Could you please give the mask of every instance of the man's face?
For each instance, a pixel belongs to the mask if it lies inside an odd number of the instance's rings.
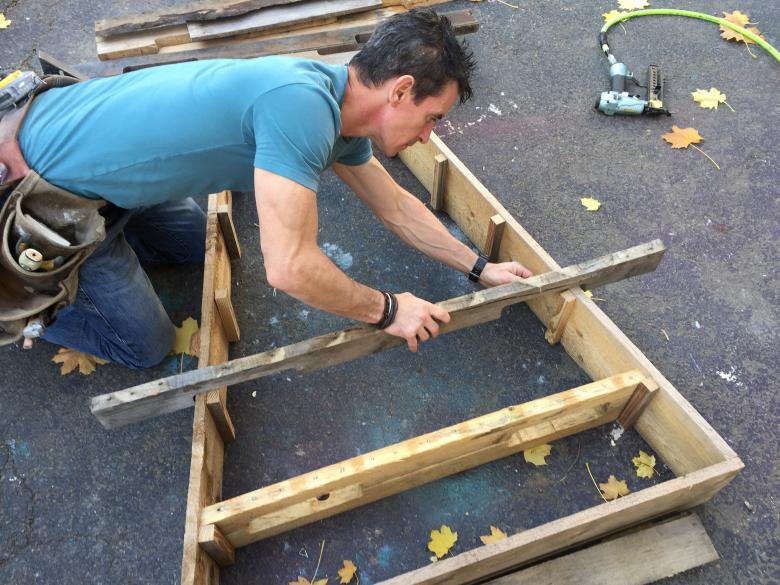
[[[388,156],[394,156],[403,149],[419,142],[426,143],[436,123],[451,109],[458,97],[458,89],[457,82],[451,80],[438,95],[427,97],[418,103],[414,101],[413,85],[402,84],[398,87],[393,89],[388,105],[383,115],[379,135],[373,138],[384,154]]]

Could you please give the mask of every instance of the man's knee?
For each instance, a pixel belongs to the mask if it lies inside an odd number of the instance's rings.
[[[170,354],[175,342],[175,329],[168,319],[167,323],[158,323],[158,327],[142,340],[138,340],[131,344],[123,344],[110,351],[110,360],[133,369],[144,369],[158,365]]]

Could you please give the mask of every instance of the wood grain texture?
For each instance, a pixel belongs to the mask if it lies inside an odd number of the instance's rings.
[[[269,55],[288,54],[310,51],[317,51],[322,54],[356,50],[369,38],[378,24],[391,16],[405,11],[404,7],[395,7],[342,17],[332,23],[285,32],[262,33],[259,37],[242,37],[176,44],[171,44],[186,32],[186,27],[172,27],[156,32],[145,33],[137,53],[133,53],[132,37],[112,39],[103,40],[98,43],[99,58],[113,60],[80,64],[79,69],[85,74],[91,76],[112,76],[135,68],[186,60],[195,60],[225,58],[251,58]],[[470,10],[458,10],[442,14],[449,18],[456,33],[460,35],[476,32],[478,25]]]
[[[376,585],[463,585],[475,583],[510,570],[520,568],[536,560],[596,539],[646,520],[660,517],[674,511],[687,509],[707,500],[729,483],[743,466],[739,459],[731,459],[627,495],[610,502],[598,505],[569,516],[526,530],[493,544],[482,546],[392,578]]]
[[[173,25],[182,25],[188,22],[214,20],[238,15],[267,7],[295,3],[301,0],[202,0],[202,1],[186,3],[164,9],[98,20],[95,26],[95,30],[98,35],[106,37],[142,30],[146,30]]]
[[[226,406],[226,389],[196,396],[193,423],[192,451],[186,509],[181,574],[181,585],[219,585],[219,566],[200,546],[200,513],[203,507],[221,500],[225,441],[235,439],[235,431]],[[201,316],[199,367],[203,367],[226,360],[228,356],[228,344],[214,305],[214,287],[220,273],[225,274],[220,268],[227,260],[217,216],[218,195],[209,195],[206,231],[206,245]]]
[[[505,225],[505,221],[501,215],[497,214],[490,218],[488,228],[485,244],[483,250],[483,254],[487,257],[490,262],[497,262],[502,238]]]
[[[240,16],[205,22],[187,22],[189,36],[192,41],[200,41],[266,31],[297,24],[304,24],[324,19],[381,8],[382,0],[311,0],[292,5],[271,7],[245,14]]]
[[[203,369],[195,370],[93,398],[90,409],[106,428],[113,428],[190,406],[192,396],[211,389],[257,378],[293,368],[310,371],[330,366],[400,345],[404,340],[366,326],[362,326],[321,336],[284,347]],[[591,288],[654,270],[663,255],[664,247],[660,240],[651,242],[522,281],[483,290],[439,303],[451,315],[451,322],[441,327],[441,334],[498,318],[507,306],[532,299],[544,294],[586,284]]]
[[[625,535],[499,578],[488,581],[484,585],[646,585],[708,563],[718,560],[719,556],[698,516],[694,514],[688,514],[682,517],[648,527],[637,532]]]
[[[210,506],[201,512],[201,526],[215,524],[233,546],[238,547],[417,486],[579,431],[615,420],[643,378],[642,372],[633,371],[519,405],[512,406],[307,473]]]
[[[560,340],[569,355],[595,380],[634,368],[646,371],[659,386],[658,394],[636,423],[636,428],[673,471],[680,475],[735,457],[732,449],[594,302],[586,297],[581,290],[572,289],[568,294],[574,295],[576,303]],[[445,211],[473,242],[484,241],[489,218],[498,213],[507,221],[499,261],[517,260],[536,273],[543,273],[560,267],[542,247],[507,211],[501,204],[436,135],[432,134],[428,144],[418,144],[401,152],[399,156],[426,188],[431,191],[435,156],[442,154],[449,160],[446,181]],[[549,324],[558,311],[560,302],[556,295],[547,295],[530,301],[528,305],[544,324]]]

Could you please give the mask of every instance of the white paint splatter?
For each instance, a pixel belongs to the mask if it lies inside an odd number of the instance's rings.
[[[615,425],[610,432],[611,439],[610,444],[614,447],[616,443],[624,433],[624,428],[620,425]]]
[[[280,320],[275,316],[272,316],[269,320],[269,324],[273,327],[277,326],[280,324]]]
[[[298,314],[300,319],[305,320],[307,319],[310,313],[310,311],[306,309],[302,309]]]
[[[739,381],[737,372],[736,368],[732,366],[729,372],[719,371],[721,370],[716,370],[716,374],[726,381],[734,384],[739,387],[743,386],[743,382]]]
[[[700,323],[696,320],[693,323],[693,324],[696,329],[700,329],[701,327]]]
[[[328,243],[324,243],[321,247],[324,253],[330,258],[343,270],[349,269],[353,263],[353,258],[351,254],[345,251],[335,244]]]
[[[496,115],[501,116],[502,112],[498,107],[491,103],[488,108],[489,111],[496,114]]]
[[[540,375],[537,380],[538,383],[540,384],[544,384],[546,381],[545,377],[542,375]]]

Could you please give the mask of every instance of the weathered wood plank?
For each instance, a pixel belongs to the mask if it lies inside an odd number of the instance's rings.
[[[272,7],[235,17],[206,22],[187,22],[187,27],[191,41],[201,41],[245,34],[263,32],[297,24],[306,23],[330,17],[334,18],[339,16],[381,8],[382,0],[312,0],[289,6],[280,6]]]
[[[267,7],[295,3],[301,0],[202,0],[202,1],[186,3],[163,9],[99,20],[95,24],[96,34],[107,37],[119,34],[181,24],[188,22],[213,20],[235,16]]]
[[[404,340],[366,326],[362,326],[330,334],[208,368],[195,370],[93,398],[90,409],[106,428],[112,428],[190,406],[194,395],[213,388],[245,381],[293,368],[310,370],[323,368],[400,345]],[[521,281],[484,290],[438,303],[450,313],[451,321],[440,329],[444,333],[497,318],[506,306],[527,301],[543,294],[583,285],[594,287],[654,270],[663,255],[664,247],[660,240],[655,241]]]
[[[644,377],[640,371],[633,371],[522,404],[513,406],[392,445],[248,493],[210,506],[201,512],[201,526],[215,524],[233,546],[238,547],[405,490],[585,429],[615,420]]]
[[[486,582],[485,585],[537,585],[544,584],[567,585],[600,585],[609,584],[632,585],[646,585],[708,563],[718,560],[719,556],[698,516],[694,514],[687,515],[651,526],[634,533],[624,535],[571,554]]]
[[[724,487],[743,467],[742,461],[735,458],[699,470],[574,514],[513,535],[504,540],[459,554],[381,582],[376,585],[462,585],[475,583],[492,576],[527,565],[533,561],[613,533],[642,521],[660,517],[674,511],[686,509],[705,501]]]
[[[187,30],[176,26],[145,37],[136,56],[123,57],[130,53],[133,46],[126,38],[118,45],[99,42],[99,50],[124,56],[120,58],[100,54],[101,59],[111,58],[117,60],[78,64],[79,70],[92,77],[116,75],[139,68],[178,61],[226,58],[251,58],[269,55],[289,54],[316,50],[322,54],[356,50],[370,37],[377,25],[390,16],[405,11],[402,7],[377,10],[363,14],[347,15],[333,23],[285,32],[263,33],[260,37],[247,39],[242,37],[196,42],[170,46],[171,41]],[[469,34],[478,30],[478,25],[470,10],[458,10],[442,14],[449,18],[457,35]],[[171,40],[160,40],[164,46],[157,46],[158,39],[165,39],[170,34]]]
[[[619,372],[637,368],[647,372],[659,386],[659,392],[637,422],[636,428],[673,471],[680,475],[735,457],[735,453],[728,445],[597,305],[580,291],[571,290],[577,301],[560,340],[569,355],[594,379],[600,379]],[[500,214],[507,222],[498,260],[518,260],[536,273],[558,269],[559,265],[528,233],[440,139],[433,133],[429,142],[402,151],[399,156],[426,188],[431,191],[435,157],[443,154],[449,161],[446,179],[445,211],[474,243],[484,241],[490,216]],[[529,302],[529,307],[546,326],[558,312],[560,301],[556,295],[547,295]]]
[[[225,441],[232,441],[235,437],[235,431],[226,406],[226,388],[196,396],[193,424],[192,452],[187,501],[181,575],[181,585],[218,585],[219,569],[215,561],[206,554],[199,545],[200,513],[203,507],[221,500],[222,494],[222,475]],[[228,357],[228,342],[217,313],[214,301],[214,287],[220,277],[224,278],[224,263],[229,263],[220,230],[216,209],[221,198],[217,195],[210,195],[208,205],[201,316],[199,368],[226,361]]]

